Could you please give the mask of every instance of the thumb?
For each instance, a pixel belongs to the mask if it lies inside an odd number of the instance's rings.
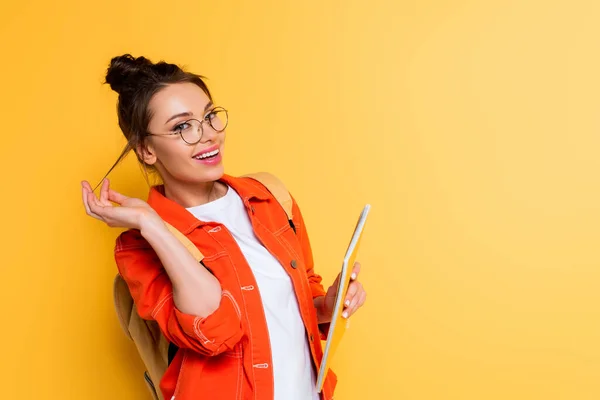
[[[111,189],[110,188],[108,195],[108,199],[111,201],[120,205],[125,201],[129,198],[128,197],[115,191]]]
[[[331,286],[334,290],[337,290],[338,287],[340,282],[341,274],[342,273],[338,273],[337,277],[336,278]]]

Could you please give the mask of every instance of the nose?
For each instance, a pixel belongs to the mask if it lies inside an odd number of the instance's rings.
[[[213,142],[217,139],[218,135],[224,132],[217,132],[210,124],[205,121],[204,120],[202,127],[202,132],[203,130],[201,141],[204,143],[209,142]]]

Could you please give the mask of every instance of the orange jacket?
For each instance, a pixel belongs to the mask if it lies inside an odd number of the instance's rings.
[[[232,236],[225,227],[217,223],[199,221],[183,207],[164,196],[161,185],[151,189],[148,200],[149,205],[166,221],[186,235],[205,256],[203,263],[219,279],[222,289],[220,308],[206,318],[185,314],[176,308],[172,296],[172,285],[155,252],[137,230],[128,230],[118,237],[115,249],[116,262],[120,273],[128,285],[140,316],[145,319],[155,320],[168,340],[180,348],[161,381],[160,387],[165,399],[188,400],[203,398],[214,400],[272,400],[274,387],[269,336],[261,299],[256,282],[249,266]],[[302,216],[294,199],[293,207],[295,234],[282,207],[266,188],[251,178],[236,178],[225,175],[221,180],[237,192],[243,200],[256,235],[263,244],[279,261],[291,278],[308,337],[315,369],[320,365],[323,354],[321,341],[328,326],[318,326],[313,299],[325,295],[320,276],[314,272],[311,248]],[[335,374],[330,371],[325,382],[321,398],[327,400],[332,398],[336,382]]]

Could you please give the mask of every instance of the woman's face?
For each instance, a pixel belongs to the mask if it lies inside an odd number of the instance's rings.
[[[224,172],[222,160],[225,137],[225,131],[219,132],[215,131],[209,123],[209,119],[215,115],[211,113],[215,107],[206,94],[200,87],[192,83],[178,83],[167,86],[154,95],[150,102],[149,107],[152,115],[147,131],[152,134],[146,139],[146,151],[141,153],[142,157],[146,163],[156,167],[167,186],[170,182],[195,183],[215,181],[221,178]],[[161,135],[185,130],[193,130],[197,123],[193,121],[185,123],[191,119],[202,121],[202,135],[200,141],[195,144],[187,144],[179,134],[175,135]]]

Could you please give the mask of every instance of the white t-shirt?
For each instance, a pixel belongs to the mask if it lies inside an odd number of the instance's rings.
[[[280,264],[259,241],[255,235],[248,215],[242,200],[235,190],[228,188],[226,195],[212,202],[186,209],[199,219],[208,222],[217,222],[223,224],[233,236],[245,257],[255,277],[261,296],[269,333],[272,355],[275,400],[318,400],[319,396],[315,387],[316,381],[304,325],[302,320],[290,277]]]

